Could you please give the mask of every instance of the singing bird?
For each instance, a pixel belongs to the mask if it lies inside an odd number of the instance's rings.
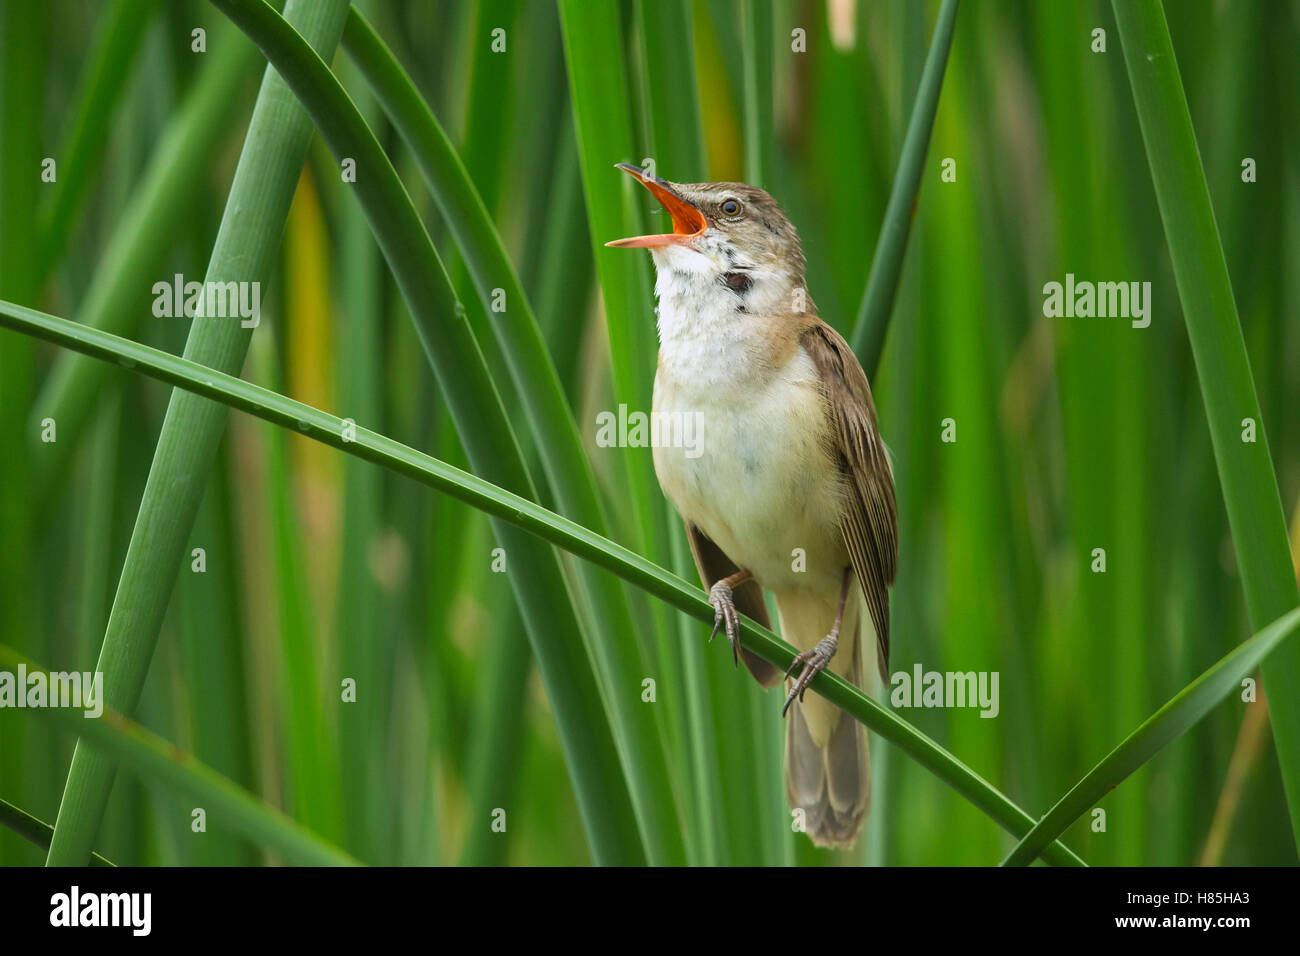
[[[738,646],[738,612],[770,627],[762,589],[773,591],[784,638],[801,650],[787,672],[786,791],[791,808],[804,811],[805,831],[818,846],[851,847],[861,830],[871,801],[866,729],[820,696],[804,697],[807,684],[825,666],[871,693],[879,686],[862,660],[874,644],[878,672],[885,679],[889,650],[889,594],[896,572],[899,532],[892,469],[864,371],[843,337],[818,317],[805,286],[805,260],[796,230],[773,198],[762,189],[739,183],[674,184],[629,164],[618,164],[651,192],[672,218],[672,233],[615,240],[606,245],[650,249],[656,269],[659,351],[652,412],[668,421],[697,415],[702,440],[694,451],[658,442],[653,451],[658,483],[681,515],[701,579],[715,609],[714,636],[723,628],[733,651],[765,688],[782,681],[781,671]]]

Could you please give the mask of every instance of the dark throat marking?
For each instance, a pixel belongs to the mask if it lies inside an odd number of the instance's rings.
[[[722,274],[721,279],[724,285],[734,292],[742,296],[748,291],[752,284],[752,279],[748,273],[736,271],[730,271]]]

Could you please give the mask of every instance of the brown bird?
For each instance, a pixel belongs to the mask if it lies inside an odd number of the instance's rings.
[[[805,700],[805,687],[826,666],[870,693],[879,685],[863,664],[864,646],[874,633],[878,674],[886,678],[889,648],[889,588],[895,580],[899,536],[892,467],[881,437],[867,377],[844,338],[818,317],[805,286],[805,260],[796,231],[773,197],[761,189],[741,183],[678,184],[654,177],[634,166],[619,163],[657,198],[672,218],[672,233],[612,241],[607,246],[650,248],[657,271],[659,353],[652,414],[668,421],[695,415],[703,438],[694,451],[657,442],[653,456],[660,485],[683,518],[696,565],[716,612],[714,635],[723,627],[734,652],[765,688],[781,680],[781,671],[738,646],[738,611],[770,627],[762,589],[773,591],[784,638],[801,650],[785,677],[791,682],[782,713],[792,710],[786,732],[787,796],[792,809],[803,811],[805,830],[816,845],[850,847],[862,828],[871,798],[866,730],[819,695]]]

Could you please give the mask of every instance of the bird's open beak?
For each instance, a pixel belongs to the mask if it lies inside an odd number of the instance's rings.
[[[704,232],[708,224],[704,214],[694,206],[677,196],[668,183],[656,177],[647,176],[644,170],[630,164],[620,163],[615,166],[636,177],[658,200],[671,216],[673,227],[672,234],[650,235],[608,241],[605,246],[625,248],[636,247],[647,248],[674,245],[690,245],[692,241]]]

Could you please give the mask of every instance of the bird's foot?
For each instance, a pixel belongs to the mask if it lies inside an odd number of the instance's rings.
[[[715,623],[709,639],[710,644],[722,626],[732,649],[734,662],[738,667],[739,659],[739,616],[734,603],[732,587],[724,580],[714,584],[710,590],[709,599],[715,610]]]
[[[796,697],[802,702],[806,689],[816,674],[826,667],[836,652],[837,646],[837,635],[833,633],[826,636],[812,648],[796,655],[785,675],[788,680],[796,667],[803,666],[785,701],[781,716],[785,716]]]

